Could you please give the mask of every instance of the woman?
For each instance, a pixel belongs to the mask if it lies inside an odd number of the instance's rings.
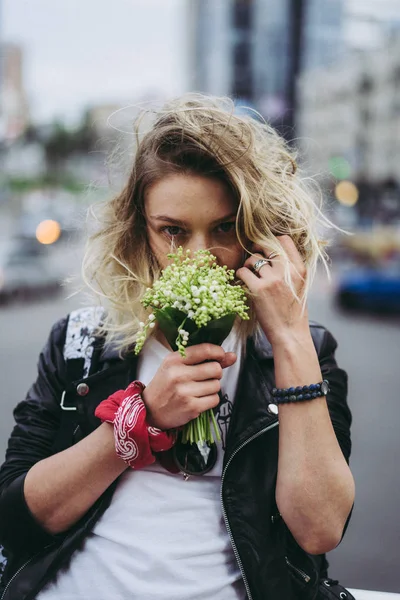
[[[70,366],[81,361],[64,361],[68,318],[55,325],[40,359],[38,379],[15,412],[16,424],[0,474],[0,540],[11,554],[8,577],[18,569],[22,554],[30,560],[9,583],[3,600],[91,598],[201,600],[314,598],[326,564],[324,554],[337,546],[346,528],[354,498],[354,483],[349,467],[351,417],[346,401],[347,379],[334,360],[335,342],[328,330],[308,321],[305,299],[318,258],[325,258],[316,232],[322,218],[303,186],[293,157],[282,139],[266,124],[234,114],[232,102],[192,95],[175,100],[159,112],[147,134],[138,137],[135,161],[126,188],[105,206],[100,228],[91,238],[84,264],[85,279],[98,291],[107,309],[95,345],[88,377]],[[253,301],[251,323],[237,325],[222,346],[200,344],[187,349],[185,358],[172,351],[157,327],[137,359],[132,350],[143,314],[139,300],[168,262],[167,253],[176,245],[195,250],[207,248],[247,286]],[[215,411],[223,434],[213,468],[203,475],[182,476],[172,463],[170,447],[175,441],[169,433],[211,407]],[[146,423],[144,444],[152,460],[137,464],[118,450],[121,437],[131,435],[134,445],[139,434],[117,426],[110,402],[131,402],[132,384]],[[153,429],[164,436],[163,452],[156,452],[151,436]],[[67,402],[78,408],[76,412],[61,411]],[[65,426],[65,414],[71,415],[69,430]],[[80,312],[80,331],[87,331]]]

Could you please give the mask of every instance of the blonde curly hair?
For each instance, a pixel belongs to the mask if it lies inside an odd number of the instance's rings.
[[[237,234],[240,244],[248,252],[251,243],[259,244],[284,255],[276,236],[287,234],[292,238],[305,263],[307,275],[302,296],[299,301],[305,301],[319,258],[327,265],[324,243],[319,237],[320,225],[331,226],[330,222],[322,215],[319,203],[314,200],[315,193],[309,189],[308,180],[300,175],[294,152],[273,128],[258,118],[236,114],[232,99],[188,94],[171,101],[157,111],[143,110],[135,124],[136,149],[134,162],[127,182],[123,190],[112,199],[92,208],[98,224],[97,231],[89,237],[82,268],[83,280],[97,295],[107,310],[101,333],[122,351],[131,347],[135,342],[139,324],[144,315],[140,300],[146,288],[151,286],[160,273],[160,268],[151,252],[147,241],[144,202],[145,190],[162,178],[173,173],[193,174],[216,178],[228,185],[238,203]],[[286,256],[286,281],[296,296],[291,280],[288,260]],[[247,334],[256,329],[254,313],[249,324],[244,324]],[[141,136],[141,124],[151,118],[152,123],[148,131]]]

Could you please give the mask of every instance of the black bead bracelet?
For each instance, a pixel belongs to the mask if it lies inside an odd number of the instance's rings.
[[[285,388],[274,388],[272,391],[272,395],[276,404],[306,401],[327,395],[329,391],[329,384],[328,380],[324,380],[319,383],[295,387]]]

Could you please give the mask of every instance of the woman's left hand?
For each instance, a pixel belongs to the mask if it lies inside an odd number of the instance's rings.
[[[288,260],[294,288],[299,298],[302,298],[307,271],[303,261],[292,239],[287,235],[276,238],[283,249],[283,253],[268,260],[272,251],[266,247],[256,246],[252,249],[256,255],[248,257],[243,267],[237,270],[236,274],[247,286],[254,295],[254,300],[256,315],[259,323],[271,344],[278,343],[292,337],[298,337],[305,334],[309,334],[309,327],[307,309],[303,310],[302,303],[298,301],[285,281],[285,261]],[[268,261],[255,273],[253,269],[256,262],[261,259]]]

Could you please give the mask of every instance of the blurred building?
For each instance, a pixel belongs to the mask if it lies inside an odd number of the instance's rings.
[[[2,0],[0,0],[0,47],[1,49],[2,39],[2,21],[3,23],[2,12],[3,4]],[[1,60],[0,62],[0,95],[1,97],[2,81],[2,69]],[[1,118],[1,104],[0,106],[0,120]],[[0,53],[1,55],[1,51]]]
[[[347,0],[345,20],[346,22],[345,33],[346,43],[349,49],[357,51],[364,51],[367,49],[378,48],[385,44],[388,36],[400,29],[400,0]]]
[[[286,120],[292,126],[295,103],[295,79],[302,69],[323,65],[338,60],[343,47],[343,0],[193,0],[192,21],[195,25],[191,51],[193,55],[193,87],[199,91],[220,95],[231,95],[255,107],[267,118],[278,125]]]
[[[263,116],[274,122],[281,120],[287,112],[291,110],[289,94],[289,87],[293,69],[292,65],[293,61],[292,48],[293,43],[290,16],[290,0],[258,0],[254,4],[253,38],[254,42],[253,67],[255,84],[255,95],[253,99]]]
[[[43,176],[46,171],[46,162],[45,151],[42,145],[36,141],[27,141],[22,138],[7,145],[7,148],[3,151],[1,159],[1,171],[2,175],[12,178],[35,178]]]
[[[191,27],[193,34],[188,42],[192,45],[189,50],[192,58],[191,63],[191,72],[189,76],[191,87],[196,90],[215,94],[220,96],[229,94],[231,89],[233,65],[232,60],[232,52],[233,30],[231,26],[231,0],[189,0],[189,9],[191,16]]]
[[[299,104],[298,111],[298,133],[305,160],[313,172],[332,176],[338,179],[352,179],[361,190],[371,191],[376,201],[368,200],[372,212],[382,212],[400,219],[400,173],[399,169],[400,159],[400,34],[386,42],[385,46],[353,57],[329,69],[323,69],[306,72],[300,77],[298,89]]]
[[[306,0],[304,11],[304,34],[305,42],[303,47],[302,66],[302,70],[307,70],[333,64],[342,58],[345,52],[344,39],[345,11],[345,7],[343,2],[336,0]]]
[[[336,65],[328,69],[311,70],[303,73],[298,82],[298,99],[297,126],[300,144],[313,171],[318,172],[328,172],[330,160],[336,157],[343,157],[354,169],[356,161],[356,153],[357,137],[359,129],[359,116],[357,108],[359,101],[357,97],[361,84],[359,60],[354,59],[341,66]]]
[[[20,136],[25,130],[29,122],[29,109],[23,81],[23,51],[21,47],[15,44],[0,44],[0,108],[0,138],[7,140],[12,140]]]
[[[232,34],[231,59],[232,67],[231,72],[230,93],[235,97],[250,103],[254,102],[256,92],[255,85],[256,73],[254,55],[254,51],[256,44],[254,39],[255,33],[256,13],[255,15],[256,5],[254,2],[247,0],[234,0],[230,4],[230,26]]]

